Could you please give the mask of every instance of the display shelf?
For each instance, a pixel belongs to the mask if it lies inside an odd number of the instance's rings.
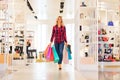
[[[14,55],[17,54],[19,54],[19,60],[21,56],[23,59],[23,55],[26,51],[25,50],[25,32],[24,23],[18,23],[14,25],[16,25],[16,27],[14,29],[14,52],[13,50]],[[13,58],[14,58],[14,57],[13,56]]]
[[[1,23],[2,25],[0,30],[1,30],[0,36],[1,38],[1,52],[4,53],[9,53],[9,51],[5,48],[8,48],[12,45],[10,44],[14,44],[12,43],[13,41],[12,42],[13,38],[13,23],[6,21]]]
[[[80,7],[96,7],[97,0],[96,2],[96,0],[90,1],[92,0],[81,0],[79,1],[78,2]]]
[[[109,1],[107,2],[102,0],[102,1],[99,0],[98,3],[99,1],[99,5],[98,10],[99,14],[98,19],[99,17],[98,30],[98,39],[99,37],[98,42],[98,57],[99,65],[102,66],[117,66],[115,65],[119,66],[120,64],[120,38],[119,33],[120,35],[120,25],[119,21],[120,23],[119,7],[120,1],[118,0],[111,2],[113,1]],[[100,37],[103,38],[105,39],[103,40],[102,38],[100,41]],[[104,4],[100,4],[102,3],[100,2],[104,2]],[[112,4],[114,3],[117,5]]]
[[[76,28],[76,35],[79,35],[76,37],[78,37],[77,39],[79,40],[76,44],[78,48],[76,49],[76,53],[78,53],[77,57],[78,56],[76,67],[77,66],[78,66],[77,69],[79,70],[97,70],[97,53],[96,55],[97,51],[97,7],[96,3],[92,3],[93,1],[93,0],[88,0],[86,1],[80,0],[76,3],[79,5],[80,5],[78,9],[79,10],[77,14],[75,15],[77,15],[76,22],[76,26],[78,26],[78,28]],[[85,4],[86,2],[86,5],[83,5],[83,1]],[[91,68],[88,69],[87,65],[88,66]],[[94,0],[95,1],[93,2],[97,2],[97,0]],[[83,6],[82,7],[81,4],[82,3]],[[78,4],[79,2],[80,4]]]
[[[26,30],[26,41],[28,41],[29,40],[31,44],[31,48],[35,49],[34,48],[34,31],[30,30]]]
[[[11,63],[12,58],[11,60],[11,55],[10,53],[9,55],[10,47],[11,45],[12,47],[13,41],[13,30],[14,26],[13,21],[10,21],[10,17],[12,17],[12,12],[10,15],[8,11],[9,8],[7,7],[10,7],[6,0],[1,0],[0,3],[0,72],[2,70],[3,71],[7,70],[7,67],[11,65],[12,61]],[[9,10],[12,11],[12,9]],[[12,53],[12,51],[10,52],[11,53]]]
[[[99,65],[104,67],[104,66],[118,66],[118,64],[120,64],[120,62],[99,62]],[[105,65],[103,66],[103,65]]]
[[[90,26],[88,25],[94,26],[95,23],[96,25],[96,19],[80,19],[80,24],[84,26]]]

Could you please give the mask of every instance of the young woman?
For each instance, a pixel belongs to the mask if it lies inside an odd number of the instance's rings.
[[[58,66],[60,71],[62,68],[62,64],[63,54],[64,44],[67,45],[66,31],[66,29],[64,25],[63,26],[63,21],[61,16],[58,16],[57,21],[56,19],[56,24],[57,25],[53,26],[51,39],[50,42],[51,40],[50,46],[52,43],[54,39],[54,42],[55,48],[57,52],[59,57],[59,59]]]

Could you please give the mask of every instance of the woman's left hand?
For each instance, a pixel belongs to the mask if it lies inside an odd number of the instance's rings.
[[[65,41],[65,46],[67,46],[67,43]]]

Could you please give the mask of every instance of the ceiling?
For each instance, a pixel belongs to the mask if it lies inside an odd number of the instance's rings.
[[[29,0],[30,3],[34,10],[36,15],[37,15],[39,19],[43,19],[41,18],[46,19],[44,18],[50,19],[55,18],[59,15],[62,15],[65,19],[69,13],[70,16],[74,16],[74,10],[73,12],[74,8],[74,0]],[[64,6],[63,9],[60,8],[60,3],[63,2],[64,2]],[[64,10],[63,11],[63,13],[60,13],[60,10]]]
[[[0,0],[0,10],[7,9],[8,5],[7,7],[7,1],[3,0]]]
[[[60,15],[64,17],[62,18],[72,18],[73,20],[74,16],[74,0],[0,0],[0,10],[5,9],[3,10],[7,10],[8,13],[14,17],[16,22],[20,22],[18,23],[24,22],[25,18],[26,15],[29,19],[30,19],[34,18],[35,20],[35,18],[39,20],[49,20],[56,19],[56,17]],[[33,11],[30,10],[28,6],[27,1],[29,2],[33,10]],[[62,2],[64,3],[62,8],[60,7],[61,3]],[[61,14],[60,11],[63,11]]]
[[[32,7],[34,11],[34,13],[31,12],[28,7],[26,3],[27,0],[0,0],[0,10],[5,9],[9,8],[8,9],[9,15],[14,15],[16,20],[16,21],[20,22],[24,22],[25,16],[26,13],[28,17],[31,17],[31,14],[35,20],[34,16],[37,16],[37,19],[41,20],[45,20],[48,19],[46,20],[50,19],[48,20],[56,19],[56,17],[60,15],[64,17],[62,18],[69,19],[74,19],[74,6],[75,6],[74,4],[76,0],[28,0]],[[100,6],[106,7],[107,5],[110,6],[108,7],[114,8],[114,6],[119,5],[119,0],[97,0],[100,2]],[[61,9],[60,7],[60,3],[63,2],[64,2],[64,7]],[[60,10],[64,10],[63,11],[63,13],[60,13]],[[109,3],[113,5],[108,5],[108,4]],[[84,1],[88,1],[90,0],[86,0]],[[106,5],[104,5],[105,3]],[[13,1],[15,2],[12,2]]]
[[[109,10],[111,9],[114,10],[118,10],[120,5],[120,0],[98,0],[99,2],[99,7],[106,8]]]

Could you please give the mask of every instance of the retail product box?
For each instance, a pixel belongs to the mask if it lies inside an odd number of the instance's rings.
[[[11,65],[12,63],[12,55],[10,54],[4,55],[6,54],[0,54],[0,64],[4,64],[6,60],[6,64]]]
[[[20,55],[18,53],[14,53],[13,56],[13,58],[20,58]]]
[[[8,66],[12,65],[12,56],[13,55],[9,54],[7,56],[7,62]]]
[[[4,64],[4,60],[5,62],[4,58],[4,54],[0,54],[0,64]]]

